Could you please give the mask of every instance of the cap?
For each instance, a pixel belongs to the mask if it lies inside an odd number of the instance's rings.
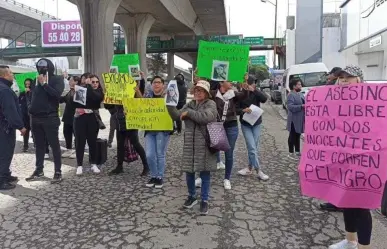
[[[338,76],[345,74],[346,74],[353,77],[359,77],[362,81],[363,79],[363,72],[360,67],[352,65],[349,65],[337,73]]]
[[[199,80],[195,86],[195,88],[200,87],[207,91],[210,97],[211,97],[210,90],[210,83],[206,81],[202,80]]]

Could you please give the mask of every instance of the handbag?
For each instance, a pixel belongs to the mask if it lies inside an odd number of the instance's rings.
[[[97,120],[98,125],[100,130],[102,130],[106,129],[106,127],[102,120],[102,119],[98,111],[94,111],[95,116]]]
[[[128,137],[125,139],[124,150],[124,161],[128,163],[134,162],[134,161],[138,160],[138,155],[135,149],[131,143],[130,144],[130,140]]]
[[[226,120],[226,116],[229,104],[228,102],[225,102],[225,104],[221,121],[213,122],[207,124],[207,130],[209,138],[209,147],[215,150],[222,151],[226,151],[230,149],[231,148],[229,144],[226,132],[224,128],[224,121]]]

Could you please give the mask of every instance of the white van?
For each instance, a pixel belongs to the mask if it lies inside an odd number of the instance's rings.
[[[326,67],[324,63],[308,63],[304,64],[293,65],[284,71],[283,78],[283,82],[284,86],[282,87],[281,94],[282,103],[284,108],[287,109],[287,97],[290,91],[289,84],[290,80],[294,78],[300,78],[303,83],[301,92],[305,95],[311,88],[321,86],[325,86],[327,81],[327,76],[329,71],[327,67]]]

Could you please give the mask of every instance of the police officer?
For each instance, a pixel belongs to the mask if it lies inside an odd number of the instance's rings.
[[[16,141],[16,129],[20,131],[23,136],[24,136],[26,132],[23,121],[21,111],[19,105],[17,96],[13,90],[11,89],[14,77],[12,72],[9,67],[0,65],[0,152],[0,190],[9,190],[16,187],[15,183],[18,179],[17,177],[11,176],[10,167],[14,152]]]

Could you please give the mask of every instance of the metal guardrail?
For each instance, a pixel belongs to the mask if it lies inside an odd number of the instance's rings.
[[[48,17],[46,18],[57,20],[57,18],[56,17],[43,12],[37,9],[33,8],[29,6],[18,2],[13,0],[2,0],[2,1],[13,4],[18,7],[22,8],[26,10],[28,10],[33,13],[35,13],[42,16],[43,17]]]

